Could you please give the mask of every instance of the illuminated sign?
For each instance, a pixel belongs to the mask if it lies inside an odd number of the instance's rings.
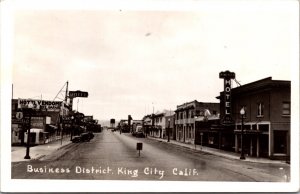
[[[231,79],[235,79],[235,73],[227,71],[223,72],[220,72],[219,77],[219,78],[224,79],[224,115],[223,120],[222,118],[224,124],[229,124],[233,123],[232,117],[231,104]]]

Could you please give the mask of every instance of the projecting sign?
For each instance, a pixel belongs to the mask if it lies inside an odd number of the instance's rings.
[[[224,79],[224,109],[225,111],[223,119],[222,119],[224,124],[229,124],[233,123],[231,109],[231,79],[235,79],[235,73],[233,72],[226,71],[224,72],[220,72],[218,77]]]
[[[23,113],[21,112],[17,112],[16,114],[16,118],[19,120],[23,118]]]
[[[70,98],[83,97],[88,97],[88,92],[85,92],[77,90],[78,91],[69,91],[69,96]]]

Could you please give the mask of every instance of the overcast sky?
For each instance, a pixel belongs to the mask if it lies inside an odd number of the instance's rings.
[[[297,8],[293,9],[293,4],[281,6],[277,1],[269,1],[269,5],[262,8],[258,5],[244,3],[235,8],[226,9],[220,6],[207,10],[203,9],[187,11],[161,10],[138,11],[122,9],[104,10],[17,10],[14,15],[14,37],[13,74],[14,98],[28,98],[52,100],[67,81],[69,81],[69,90],[80,90],[89,92],[89,98],[75,99],[73,108],[78,110],[99,120],[114,118],[118,119],[127,118],[128,113],[132,115],[133,119],[140,119],[146,114],[167,109],[176,109],[176,105],[195,100],[206,102],[219,102],[216,98],[223,89],[223,82],[219,77],[219,72],[229,70],[236,73],[236,78],[242,85],[251,82],[271,76],[275,79],[284,80],[291,80],[291,67],[298,64],[298,58],[294,57],[295,48],[298,44],[295,40],[297,24]]]

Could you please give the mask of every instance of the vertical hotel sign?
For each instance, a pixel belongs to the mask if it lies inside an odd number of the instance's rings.
[[[224,79],[224,98],[223,96],[224,102],[224,116],[222,120],[223,120],[223,124],[229,124],[233,123],[232,115],[231,100],[231,79],[235,79],[235,74],[234,72],[226,71],[224,72],[220,72],[219,74],[219,78]]]

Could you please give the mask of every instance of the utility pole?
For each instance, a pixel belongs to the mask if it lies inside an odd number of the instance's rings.
[[[68,91],[68,80],[66,83],[66,89],[65,98],[65,102],[67,102],[67,99],[68,95],[67,97]]]

